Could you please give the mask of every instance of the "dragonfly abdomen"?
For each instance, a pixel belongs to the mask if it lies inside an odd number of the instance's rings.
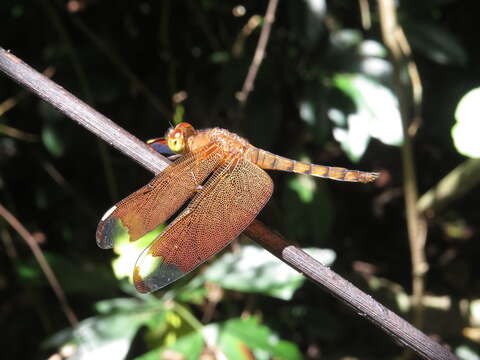
[[[342,181],[353,182],[360,182],[365,183],[374,181],[378,177],[378,173],[353,170],[337,167],[333,167],[302,162],[286,158],[276,155],[264,150],[255,148],[250,150],[248,159],[263,169],[277,170],[291,172]]]

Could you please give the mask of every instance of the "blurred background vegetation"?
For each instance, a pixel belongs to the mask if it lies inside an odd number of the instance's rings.
[[[398,1],[397,17],[405,38],[404,59],[395,64],[382,37],[378,1],[316,0],[279,1],[264,60],[245,104],[238,100],[263,27],[268,1],[184,0],[180,1],[70,0],[3,0],[0,9],[0,44],[144,141],[162,135],[172,122],[188,121],[198,128],[220,126],[239,133],[258,146],[281,155],[327,165],[382,172],[379,181],[370,185],[342,183],[274,172],[275,194],[259,218],[292,241],[311,250],[318,259],[456,352],[463,359],[480,359],[480,269],[478,165],[478,97],[480,52],[474,1],[448,0]],[[401,357],[403,350],[379,330],[242,236],[238,243],[178,283],[152,295],[139,296],[125,279],[130,273],[138,250],[121,248],[108,252],[97,248],[94,236],[97,223],[106,209],[147,182],[152,175],[121,154],[105,146],[92,135],[2,75],[0,79],[0,201],[31,233],[54,271],[80,325],[74,330],[25,241],[0,217],[0,347],[5,358],[146,359],[220,358],[237,359],[389,359]],[[426,245],[419,234],[413,240],[428,265],[413,302],[411,235],[407,230],[404,183],[411,183],[418,192],[417,220],[426,226]],[[401,123],[402,113],[407,123],[414,153],[409,158]],[[416,170],[416,179],[402,169],[410,163]],[[447,176],[441,189],[428,193]]]

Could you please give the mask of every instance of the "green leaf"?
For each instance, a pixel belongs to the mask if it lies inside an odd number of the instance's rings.
[[[234,319],[218,324],[213,324],[203,327],[201,332],[191,332],[180,337],[174,344],[156,349],[136,358],[138,360],[145,360],[165,358],[171,356],[183,356],[184,359],[199,359],[201,354],[207,347],[212,350],[220,351],[228,360],[247,360],[252,358],[253,355],[255,359],[271,359],[272,357],[277,359],[296,360],[302,358],[300,352],[295,344],[279,339],[277,335],[271,329],[264,325],[260,325],[258,319],[254,318],[247,319]]]
[[[185,359],[190,360],[194,360],[199,359],[202,351],[204,347],[204,342],[200,333],[193,332],[180,338],[170,349],[175,350],[185,355]]]
[[[64,144],[61,137],[53,126],[44,126],[41,135],[42,141],[44,145],[49,152],[56,157],[61,157],[64,153]]]
[[[480,157],[480,143],[478,140],[478,135],[480,132],[480,120],[478,117],[478,104],[480,104],[480,88],[476,88],[464,95],[457,106],[455,113],[456,122],[452,128],[451,133],[455,146],[458,152],[467,157],[476,158]]]
[[[67,341],[74,346],[75,352],[75,359],[81,360],[85,359],[101,359],[106,358],[114,360],[124,358],[131,346],[131,342],[140,326],[146,323],[150,317],[159,312],[149,308],[142,312],[138,299],[123,299],[121,302],[123,306],[108,314],[92,317],[81,321],[78,327],[72,330],[63,331],[58,333],[53,336],[46,342],[45,346],[58,346],[63,345]],[[111,305],[109,309],[115,309],[116,306]],[[118,299],[115,300],[118,306]],[[132,311],[126,311],[127,308]]]
[[[35,265],[31,264],[19,264],[17,267],[17,271],[20,278],[23,281],[34,283],[36,283],[40,282],[40,277],[41,279],[42,274],[39,267]]]
[[[224,51],[218,51],[211,54],[210,59],[212,63],[217,64],[226,63],[230,61],[230,55],[228,52]]]
[[[288,187],[296,192],[302,202],[307,203],[311,203],[314,199],[315,193],[317,186],[316,180],[309,176],[296,175],[298,176],[292,176],[288,181]]]
[[[185,108],[182,104],[178,104],[175,106],[175,110],[173,118],[173,123],[177,125],[178,124],[184,121],[185,109]]]
[[[188,302],[194,304],[200,305],[205,302],[205,298],[208,294],[207,289],[203,286],[203,282],[195,276],[187,285],[178,287],[178,290],[175,296],[176,300],[183,302]]]
[[[100,314],[107,314],[117,312],[122,312],[133,311],[138,310],[139,306],[143,304],[139,299],[125,298],[115,298],[117,299],[112,299],[96,302],[95,307],[96,311]]]
[[[246,319],[234,319],[226,321],[219,329],[219,345],[225,352],[228,358],[244,359],[245,357],[240,356],[245,350],[242,351],[242,346],[245,346],[256,354],[261,354],[266,352],[269,358],[274,357],[280,359],[287,359],[292,360],[301,359],[302,357],[296,345],[292,343],[279,339],[277,335],[268,327],[264,325],[260,325],[258,319],[253,317]],[[261,356],[255,356],[256,359]]]
[[[178,355],[182,356],[181,359],[190,360],[194,360],[199,359],[202,352],[204,348],[204,342],[202,336],[198,332],[192,332],[179,338],[173,345],[165,347],[158,348],[147,353],[139,357],[134,358],[137,360],[156,360],[166,358],[170,356],[166,355],[173,355],[171,357]]]
[[[263,249],[253,245],[241,246],[240,252],[232,253],[227,253],[212,264],[208,268],[201,276],[202,280],[216,283],[226,289],[248,292],[259,293],[285,300],[290,300],[295,292],[303,283],[305,279],[302,275],[285,264]],[[330,265],[334,260],[335,256],[334,252],[330,250],[314,249],[306,249],[313,256],[326,265]]]

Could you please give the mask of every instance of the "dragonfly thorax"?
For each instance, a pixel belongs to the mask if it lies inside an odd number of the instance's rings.
[[[224,152],[226,156],[235,154],[244,155],[248,149],[252,147],[248,141],[241,137],[222,128],[212,128],[195,131],[194,136],[189,136],[187,140],[187,144],[185,152],[193,152],[209,144],[214,144],[218,146],[218,148]]]
[[[211,141],[215,143],[226,153],[230,155],[236,155],[234,154],[244,155],[247,151],[247,150],[253,146],[245,139],[239,136],[224,129],[218,128],[212,128],[214,129],[205,130],[210,132],[209,137]]]

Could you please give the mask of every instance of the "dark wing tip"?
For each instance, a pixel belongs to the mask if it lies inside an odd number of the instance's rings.
[[[97,227],[96,234],[96,238],[97,244],[100,248],[105,249],[109,249],[113,248],[115,242],[118,237],[125,234],[126,230],[122,223],[121,219],[114,215],[114,212],[117,206],[114,206],[106,212],[99,223]]]
[[[163,257],[153,255],[148,251],[141,255],[135,266],[133,276],[134,285],[139,293],[149,293],[160,289],[168,285],[182,277],[188,273],[181,270],[176,265],[163,263]]]
[[[98,225],[96,232],[96,241],[98,246],[103,249],[109,249],[113,248],[113,236],[111,228],[112,228],[112,223],[111,219],[109,219],[105,221],[101,221]]]

